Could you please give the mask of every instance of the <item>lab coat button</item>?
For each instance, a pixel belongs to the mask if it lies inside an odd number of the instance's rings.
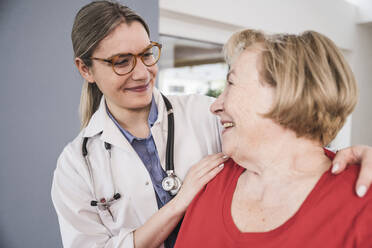
[[[149,185],[149,182],[147,181],[146,180],[145,185]]]

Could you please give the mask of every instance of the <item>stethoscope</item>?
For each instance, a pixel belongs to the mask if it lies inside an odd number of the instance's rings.
[[[167,98],[162,94],[162,96],[166,106],[168,119],[168,132],[166,152],[166,172],[167,176],[162,180],[162,188],[173,196],[177,194],[181,187],[182,181],[176,175],[174,169],[174,118],[173,109],[171,104]],[[96,193],[93,173],[91,164],[88,157],[87,144],[89,137],[84,137],[82,145],[82,154],[85,160],[93,187],[93,192],[95,199],[90,202],[90,206],[97,206],[99,210],[108,210],[111,215],[110,206],[117,200],[121,198],[120,192],[118,193],[112,172],[111,163],[111,144],[104,142],[104,146],[109,155],[109,159],[110,175],[114,191],[114,195],[109,199],[102,198],[98,200]]]

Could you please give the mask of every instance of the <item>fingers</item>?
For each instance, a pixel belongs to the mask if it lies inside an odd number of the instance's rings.
[[[359,163],[354,149],[353,151],[353,147],[348,147],[350,148],[345,148],[340,150],[337,152],[335,157],[332,162],[332,173],[337,174],[345,170],[346,167],[348,163],[351,164]]]
[[[185,179],[184,184],[185,186],[190,184],[191,186],[190,187],[199,190],[212,178],[220,171],[223,169],[223,166],[219,166],[222,164],[229,158],[225,156],[221,153],[210,155],[209,155],[204,158],[192,167],[188,173]]]
[[[220,166],[215,167],[211,170],[206,173],[201,179],[200,177],[201,184],[204,186],[205,185],[216,176],[219,172],[223,170],[224,166],[223,162],[222,164],[218,165]]]
[[[199,167],[199,169],[196,176],[200,178],[204,176],[204,175],[208,173],[212,170],[223,164],[228,158],[229,157],[225,156],[221,153],[219,154],[212,155],[206,160],[205,160],[203,165]]]
[[[337,153],[335,159],[334,157],[333,163],[332,172],[337,174],[344,170],[348,164],[361,164],[361,168],[359,176],[357,180],[356,187],[355,189],[358,196],[363,197],[369,189],[371,185],[372,181],[372,148],[367,146],[354,146],[352,147],[343,149]]]
[[[201,160],[190,169],[177,196],[178,201],[177,202],[181,205],[181,209],[185,209],[200,190],[224,168],[223,164],[228,158],[221,153],[217,154],[210,155],[206,157]]]
[[[216,154],[209,155],[200,160],[200,161],[191,167],[188,174],[192,174],[195,176],[199,175],[201,170],[202,170],[207,166],[211,164],[217,163],[212,161],[214,161],[218,160],[218,159],[223,157],[223,155],[222,153],[218,153]]]
[[[359,147],[354,147],[354,149],[358,149],[359,151],[354,153],[356,153],[358,158],[358,162],[356,163],[361,163],[361,167],[359,175],[356,186],[356,192],[359,197],[363,197],[369,189],[371,185],[372,181],[372,148],[367,146],[357,146]]]
[[[356,188],[355,189],[358,196],[361,197],[365,196],[366,192],[369,190],[372,180],[372,163],[369,163],[369,165],[364,164],[361,168],[359,176],[356,184]]]

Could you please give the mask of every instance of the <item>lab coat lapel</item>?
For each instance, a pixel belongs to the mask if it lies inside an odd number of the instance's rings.
[[[106,98],[102,97],[99,108],[92,117],[89,123],[84,132],[84,137],[92,137],[97,134],[102,132],[100,139],[105,142],[109,143],[114,146],[116,146],[123,150],[128,151],[135,151],[132,147],[116,125],[110,118],[106,112],[105,99]],[[166,143],[168,127],[167,126],[167,115],[164,102],[160,93],[155,87],[153,91],[158,110],[158,117],[153,126],[151,130],[157,149],[161,164],[164,168],[165,163]]]
[[[155,194],[149,173],[135,151],[127,152],[117,151],[114,146],[112,154],[112,160],[114,167],[114,176],[119,185],[119,189],[123,196],[128,198],[137,214],[137,216],[142,224],[147,220],[158,210]]]
[[[106,98],[102,97],[99,108],[93,116],[89,124],[86,129],[85,134],[90,137],[102,132],[100,139],[104,142],[106,142],[123,150],[128,151],[132,150],[134,151],[129,143],[122,133],[121,133],[119,129],[111,119],[108,115],[106,110],[105,99]]]
[[[135,152],[134,150],[128,141],[120,131],[119,129],[106,113],[104,120],[104,125],[103,132],[100,138],[101,140],[121,149],[125,151],[130,151]]]
[[[104,102],[100,108],[102,110],[103,130],[102,134],[99,138],[103,141],[109,143],[113,146],[113,162],[118,165],[120,173],[125,173],[133,178],[128,178],[125,183],[127,192],[130,196],[131,201],[138,216],[143,223],[153,215],[158,209],[156,202],[156,199],[150,175],[134,149],[115,124],[107,114]],[[158,108],[158,118],[154,125],[154,131],[153,135],[155,141],[162,138],[162,129],[160,124],[162,123],[162,106],[157,104]],[[121,153],[114,152],[116,147],[123,151]],[[157,147],[164,147],[160,143]],[[154,93],[154,95],[161,95],[158,93]],[[155,102],[157,98],[155,97]],[[163,157],[165,158],[165,153]]]
[[[92,137],[102,132],[99,139],[112,145],[113,149],[118,148],[124,152],[117,153],[113,151],[113,163],[118,164],[118,170],[119,174],[124,173],[136,177],[135,181],[132,178],[125,183],[129,195],[141,221],[145,221],[153,215],[157,210],[156,200],[151,179],[144,165],[131,145],[108,115],[106,111],[105,100],[103,96],[99,108],[93,116],[84,133],[84,137]],[[155,103],[157,103],[158,111],[158,117],[151,130],[158,152],[163,168],[165,164],[165,157],[167,133],[167,117],[163,100],[160,93],[155,88],[154,90]],[[129,168],[125,166],[119,166],[124,163],[130,166],[130,171],[121,171]],[[147,200],[153,197],[153,200],[149,201]],[[137,192],[143,192],[140,194]]]
[[[93,115],[87,127],[85,128],[83,136],[86,137],[92,137],[98,134],[101,134],[100,139],[104,142],[106,142],[114,146],[116,146],[124,150],[128,150],[131,146],[127,140],[123,135],[115,124],[110,118],[107,113],[106,108],[104,95],[101,99],[99,107],[97,111]]]
[[[153,94],[154,94],[155,101],[158,109],[158,117],[153,126],[151,130],[158,153],[158,154],[162,168],[165,170],[166,150],[167,135],[168,129],[168,123],[167,114],[164,101],[160,93],[157,89],[154,88]]]

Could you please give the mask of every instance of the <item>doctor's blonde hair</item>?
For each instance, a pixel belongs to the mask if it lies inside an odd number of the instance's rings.
[[[101,41],[119,25],[123,23],[131,23],[136,21],[141,23],[150,37],[150,34],[148,26],[142,17],[129,8],[116,2],[108,1],[94,1],[82,7],[76,15],[73,26],[71,36],[75,58],[80,58],[86,66],[91,67],[92,63],[90,57]],[[81,129],[87,126],[93,114],[98,108],[103,94],[102,93],[95,83],[90,83],[85,81],[82,88],[80,103],[80,107]]]
[[[229,65],[233,64],[235,58],[248,48],[259,49],[262,57],[262,64],[258,66],[262,82],[275,88],[274,101],[270,111],[263,116],[273,120],[282,126],[295,132],[298,137],[305,137],[319,142],[323,145],[329,144],[335,137],[344,124],[347,117],[353,110],[357,101],[357,86],[353,73],[341,52],[333,42],[322,34],[312,31],[307,31],[299,35],[285,34],[268,35],[260,31],[248,29],[235,33],[229,40],[224,47],[225,58]]]

